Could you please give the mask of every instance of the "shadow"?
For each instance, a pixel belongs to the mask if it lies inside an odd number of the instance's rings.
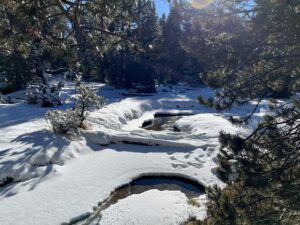
[[[177,175],[163,175],[142,175],[134,179],[130,182],[121,186],[112,192],[106,200],[99,202],[97,207],[95,207],[92,213],[88,212],[80,215],[73,218],[67,222],[61,224],[63,225],[86,224],[95,224],[95,222],[99,220],[103,211],[119,202],[120,200],[128,198],[129,196],[141,194],[151,190],[168,191],[180,191],[189,199],[193,198],[197,198],[202,195],[206,193],[206,187],[202,184],[192,179]]]
[[[11,149],[12,148],[1,150],[0,148],[0,159],[1,159],[8,155],[8,154]]]
[[[121,94],[125,91],[127,90],[123,89],[118,89],[111,86],[107,84],[105,84],[97,90],[97,95],[104,97],[105,101],[110,104],[111,103],[119,102],[127,98]]]
[[[130,144],[129,142],[128,144],[124,143],[113,143],[107,146],[103,146],[95,145],[91,140],[90,142],[87,138],[87,142],[86,142],[89,147],[95,151],[100,151],[109,148],[113,149],[115,151],[120,152],[124,152],[145,153],[166,153],[170,155],[174,153],[187,153],[192,151],[195,150],[195,147],[178,147],[162,146],[142,145]]]
[[[229,110],[226,111],[220,114],[222,117],[228,120],[230,119],[230,116],[240,118],[244,118],[251,114],[252,113],[254,114],[251,117],[248,122],[245,126],[250,129],[254,129],[257,127],[258,123],[262,121],[263,117],[261,113],[269,112],[270,111],[269,106],[269,101],[265,100],[263,100],[259,105],[257,108],[254,113],[253,112],[255,108],[256,104],[257,103],[253,101],[247,102],[244,104],[238,105]]]
[[[29,147],[21,151],[16,150],[10,154],[11,158],[8,160],[0,162],[0,170],[2,174],[2,177],[10,177],[17,178],[11,183],[0,188],[0,196],[8,197],[16,194],[14,189],[16,183],[21,182],[21,185],[26,185],[30,184],[29,190],[33,189],[49,175],[53,171],[54,165],[62,165],[61,156],[63,154],[65,147],[69,144],[69,140],[63,137],[46,130],[42,130],[21,135],[10,142],[15,143],[23,144]],[[0,156],[5,153],[7,157],[9,149],[0,152]]]
[[[0,128],[14,125],[18,124],[22,122],[27,122],[31,120],[42,118],[43,118],[45,114],[50,108],[42,108],[38,106],[30,105],[29,105],[25,103],[15,103],[17,104],[5,105],[0,105]]]

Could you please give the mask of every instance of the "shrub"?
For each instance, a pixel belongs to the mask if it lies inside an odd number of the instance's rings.
[[[47,112],[45,117],[46,121],[50,123],[55,133],[59,133],[72,135],[77,133],[79,128],[81,124],[81,119],[77,113],[76,111],[70,110],[68,109],[64,111],[62,110],[57,110],[49,111]]]
[[[11,99],[10,96],[2,95],[0,92],[0,104],[10,104],[11,103]]]
[[[33,90],[26,94],[26,100],[28,104],[38,104],[42,106],[43,107],[50,107],[57,106],[61,105],[61,101],[59,95],[59,93],[63,85],[61,82],[56,86],[50,87],[45,85],[41,85],[37,87],[36,86]]]

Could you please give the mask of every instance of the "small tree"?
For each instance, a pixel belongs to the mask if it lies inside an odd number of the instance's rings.
[[[104,98],[100,96],[96,96],[98,95],[90,88],[83,84],[80,84],[77,88],[77,94],[75,102],[74,111],[76,111],[81,120],[82,123],[85,119],[87,111],[91,111],[96,110],[100,108],[104,105]]]

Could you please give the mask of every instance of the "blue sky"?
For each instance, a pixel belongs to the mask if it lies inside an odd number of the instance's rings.
[[[167,0],[155,0],[156,8],[156,10],[159,16],[160,16],[164,13],[166,13],[166,15],[169,11],[169,4]]]
[[[168,14],[170,10],[169,4],[168,0],[154,0],[156,6],[156,10],[159,16],[161,16],[163,13]]]
[[[156,5],[156,10],[159,16],[161,16],[163,13],[168,14],[169,10],[169,5],[168,0],[154,0]],[[246,8],[250,8],[253,7],[254,3],[254,1],[253,0],[249,0],[248,7]]]

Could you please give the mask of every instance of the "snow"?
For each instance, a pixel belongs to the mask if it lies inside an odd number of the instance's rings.
[[[103,212],[101,220],[97,223],[92,224],[107,225],[115,224],[122,225],[141,225],[139,224],[148,225],[158,224],[163,225],[169,225],[180,224],[187,221],[191,218],[204,219],[205,217],[205,208],[203,203],[199,208],[188,204],[188,199],[181,191],[165,191],[151,190],[138,195],[132,195],[129,197],[120,201]]]
[[[185,117],[179,120],[174,124],[180,131],[184,132],[189,135],[192,135],[192,137],[202,139],[214,139],[218,138],[220,130],[222,130],[232,134],[237,133],[241,133],[246,136],[248,130],[232,124],[220,114],[214,113],[215,114],[209,113],[198,114],[193,116]]]
[[[27,224],[37,225],[58,224],[69,221],[92,210],[94,206],[108,198],[113,191],[136,178],[146,175],[174,175],[194,180],[206,186],[217,184],[221,186],[225,186],[217,177],[214,172],[217,165],[216,158],[219,149],[218,134],[221,129],[231,133],[246,134],[267,110],[267,102],[263,103],[254,115],[255,121],[247,127],[237,127],[231,124],[227,119],[229,115],[240,115],[252,111],[254,103],[236,107],[229,112],[219,113],[198,104],[196,99],[199,94],[210,96],[214,94],[213,90],[206,88],[189,88],[182,86],[177,86],[172,89],[157,87],[158,92],[152,96],[142,96],[125,98],[122,94],[127,90],[118,90],[102,84],[93,84],[93,89],[99,89],[98,93],[106,97],[108,103],[105,107],[90,114],[87,123],[89,129],[81,131],[81,135],[74,139],[70,140],[62,136],[54,134],[44,119],[44,114],[50,109],[41,108],[23,103],[18,103],[10,105],[0,104],[0,180],[11,176],[15,182],[0,188],[0,224],[10,225]],[[185,112],[195,114],[178,120],[175,124],[182,132],[174,132],[169,130],[157,131],[146,130],[141,127],[143,121],[151,119],[156,112],[178,113]],[[157,220],[167,217],[166,221],[172,222],[175,210],[184,209],[177,219],[184,219],[189,214],[190,206],[186,206],[184,197],[181,193],[173,192],[158,192],[156,198],[162,197],[168,205],[168,210],[157,214]],[[128,221],[134,218],[138,218],[138,214],[128,214],[136,210],[135,202],[143,200],[146,204],[155,204],[151,200],[155,192],[151,191],[137,196],[133,196],[107,209],[105,220],[110,222],[113,210],[128,206],[128,213],[124,218],[128,216]],[[62,108],[71,107],[74,94],[74,86],[70,83],[63,88],[62,96],[65,103]],[[150,145],[134,145],[124,144],[123,141]],[[177,206],[174,201],[180,202]],[[139,217],[141,222],[144,217]]]
[[[3,188],[0,199],[0,207],[1,211],[0,224],[24,224],[24,221],[29,221],[25,224],[60,224],[63,222],[67,222],[72,218],[89,211],[101,201],[109,197],[110,193],[123,184],[129,183],[132,179],[137,178],[143,175],[157,174],[168,175],[176,175],[184,177],[191,177],[206,184],[214,182],[216,178],[211,172],[208,165],[204,166],[205,170],[196,171],[198,163],[189,166],[187,163],[192,160],[187,160],[186,163],[174,157],[174,155],[182,156],[190,154],[199,155],[197,152],[181,152],[188,150],[179,148],[158,147],[154,150],[149,146],[144,147],[120,144],[112,146],[108,148],[97,149],[98,151],[80,156],[74,160],[71,160],[63,166],[53,165],[46,167],[52,172],[45,173],[40,177]],[[77,148],[85,146],[83,144]]]

